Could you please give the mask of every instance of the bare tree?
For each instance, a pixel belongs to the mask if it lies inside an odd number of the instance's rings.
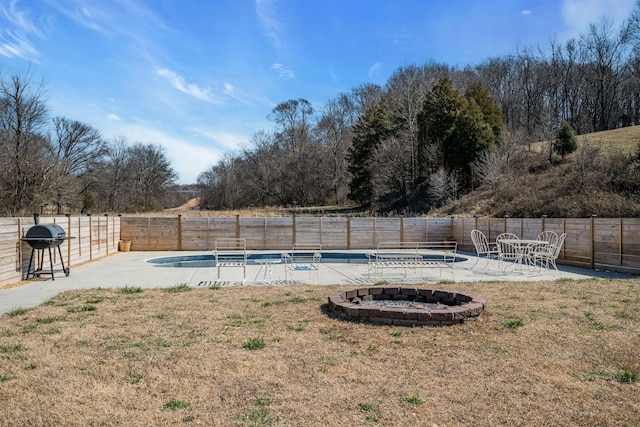
[[[440,168],[434,173],[429,176],[429,186],[428,193],[432,200],[433,205],[438,207],[456,199],[459,189],[459,179],[457,174],[455,171],[449,172],[444,168]]]
[[[347,157],[348,149],[351,143],[353,121],[355,117],[355,106],[347,94],[340,94],[337,99],[329,101],[324,107],[320,118],[316,127],[316,131],[326,153],[322,175],[328,179],[326,183],[331,190],[332,197],[335,204],[344,203],[348,192],[348,177],[347,170],[348,166]]]
[[[44,99],[44,91],[43,84],[33,84],[30,73],[14,74],[7,77],[0,74],[0,166],[0,198],[4,212],[11,215],[18,215],[37,210],[51,198],[55,168],[48,142],[44,135],[43,129],[46,123],[48,111]]]
[[[132,174],[133,191],[136,196],[135,204],[145,211],[152,210],[158,207],[170,186],[174,184],[176,178],[176,174],[171,167],[166,155],[163,147],[159,145],[136,143],[130,150],[128,166]]]
[[[622,83],[628,76],[629,63],[628,59],[631,35],[629,26],[622,26],[618,34],[614,34],[614,22],[604,17],[599,24],[590,24],[588,32],[580,40],[581,51],[587,70],[585,77],[590,87],[590,92],[593,100],[591,113],[592,131],[600,131],[609,129],[613,126],[612,119],[612,113],[618,101],[620,87]]]
[[[56,203],[60,214],[64,205],[77,203],[77,201],[95,181],[94,173],[101,164],[108,149],[107,143],[96,129],[88,125],[62,117],[55,117],[53,120],[55,135],[52,147],[58,164],[59,180],[57,191]]]
[[[278,125],[276,137],[285,154],[280,160],[286,165],[282,170],[282,186],[285,204],[299,204],[303,205],[316,202],[321,192],[317,185],[321,180],[320,172],[318,166],[321,161],[319,144],[312,137],[312,119],[313,109],[310,103],[304,99],[285,101],[274,108],[269,117]]]

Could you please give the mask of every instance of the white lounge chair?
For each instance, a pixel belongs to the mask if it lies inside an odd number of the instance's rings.
[[[282,257],[284,261],[285,269],[285,275],[289,278],[293,279],[293,273],[301,271],[309,271],[311,277],[314,271],[316,273],[317,281],[319,281],[319,271],[322,255],[322,245],[318,244],[294,244],[291,251],[283,253]]]
[[[214,250],[215,264],[217,268],[217,280],[220,281],[221,269],[223,267],[230,267],[243,268],[243,285],[246,280],[247,252],[245,239],[229,238],[220,238],[215,240],[215,248]]]

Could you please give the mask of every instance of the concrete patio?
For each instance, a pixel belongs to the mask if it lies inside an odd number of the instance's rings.
[[[173,267],[150,263],[150,259],[175,256],[202,255],[208,252],[148,252],[136,251],[117,253],[100,260],[71,267],[71,274],[67,277],[60,271],[55,271],[55,280],[51,280],[50,276],[34,279],[0,290],[0,314],[19,308],[35,307],[62,292],[75,289],[136,287],[147,288],[164,288],[185,284],[192,287],[221,286],[248,286],[308,284],[331,285],[338,284],[358,286],[371,285],[384,281],[399,284],[436,284],[440,282],[464,282],[533,281],[567,279],[612,278],[623,278],[630,279],[636,277],[617,273],[603,272],[564,266],[559,266],[560,271],[540,269],[532,270],[525,268],[521,271],[510,265],[504,272],[496,261],[480,260],[475,267],[476,259],[475,254],[459,252],[458,257],[464,259],[455,263],[453,268],[425,268],[405,273],[403,269],[388,269],[381,275],[374,275],[368,269],[367,264],[328,262],[323,262],[318,272],[306,271],[296,271],[286,278],[283,264],[272,264],[271,279],[265,265],[247,265],[246,281],[242,284],[242,268],[222,268],[221,280],[217,281],[217,271],[215,267]]]

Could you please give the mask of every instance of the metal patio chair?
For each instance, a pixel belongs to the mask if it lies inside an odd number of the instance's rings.
[[[471,237],[477,254],[476,261],[471,268],[475,268],[480,259],[484,257],[487,261],[487,267],[491,259],[499,259],[499,252],[496,244],[490,244],[487,238],[484,233],[479,230],[475,229],[471,231]]]
[[[558,272],[556,261],[559,256],[566,237],[566,233],[564,233],[559,236],[557,241],[555,243],[547,245],[543,250],[536,252],[531,255],[532,259],[535,264],[548,269],[552,267]]]

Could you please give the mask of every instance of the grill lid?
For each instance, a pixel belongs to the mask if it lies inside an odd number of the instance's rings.
[[[32,227],[28,230],[25,236],[25,239],[33,240],[37,239],[48,240],[52,240],[65,239],[66,233],[62,227],[56,224],[40,224]]]
[[[30,228],[22,239],[22,240],[27,242],[33,249],[42,249],[56,247],[63,243],[66,240],[71,238],[66,237],[66,234],[63,228],[56,224],[39,224]]]

